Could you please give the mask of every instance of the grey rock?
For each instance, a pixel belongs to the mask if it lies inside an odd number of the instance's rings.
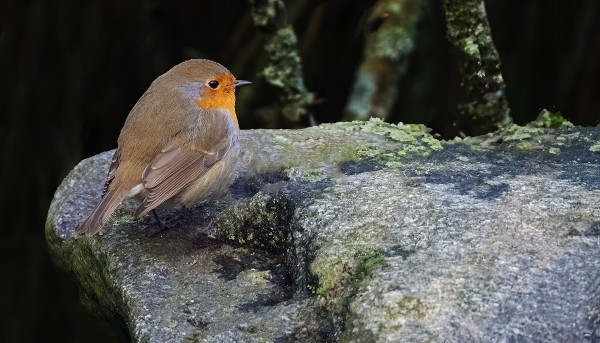
[[[81,162],[62,182],[50,207],[46,228],[50,250],[57,263],[77,279],[84,302],[94,313],[112,323],[126,337],[138,342],[281,342],[285,341],[404,342],[600,342],[600,129],[563,125],[553,130],[539,123],[524,127],[513,125],[490,135],[444,142],[434,139],[423,126],[387,124],[374,120],[364,123],[338,123],[301,130],[259,130],[242,132],[244,153],[238,167],[240,176],[223,199],[213,203],[162,215],[179,215],[171,229],[151,235],[155,227],[151,220],[134,220],[135,200],[126,201],[99,235],[88,239],[73,239],[75,225],[92,209],[100,194],[111,153],[107,152]]]

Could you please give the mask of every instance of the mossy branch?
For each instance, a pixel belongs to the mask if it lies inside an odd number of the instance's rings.
[[[444,7],[447,23],[447,39],[456,48],[461,78],[461,84],[466,94],[467,100],[459,106],[459,112],[461,116],[473,125],[472,129],[474,134],[481,134],[493,131],[511,122],[509,105],[505,93],[505,85],[500,66],[501,66],[499,55],[494,45],[484,4],[482,0],[444,0]]]
[[[297,37],[292,27],[287,22],[284,2],[280,0],[248,0],[251,7],[251,13],[255,26],[263,33],[265,42],[264,46],[269,60],[269,65],[261,72],[267,83],[279,89],[279,99],[284,117],[292,122],[298,122],[302,116],[308,114],[308,107],[313,103],[314,95],[306,89],[303,78],[301,61],[297,49]]]
[[[421,17],[421,0],[379,0],[374,6],[365,26],[365,44],[363,50],[363,59],[357,71],[354,85],[345,110],[345,120],[366,120],[370,117],[388,118],[398,92],[398,82],[407,69],[408,59],[413,50],[416,31],[416,24]]]

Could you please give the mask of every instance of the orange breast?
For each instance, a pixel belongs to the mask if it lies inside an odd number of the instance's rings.
[[[225,109],[239,128],[237,117],[235,111],[235,89],[229,86],[235,81],[234,77],[230,74],[225,74],[215,79],[220,82],[220,87],[214,90],[212,89],[206,89],[202,97],[197,98],[195,101],[198,106],[202,109],[214,109],[218,108]]]

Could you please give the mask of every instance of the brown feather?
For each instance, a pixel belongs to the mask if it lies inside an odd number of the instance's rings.
[[[91,213],[76,229],[76,235],[81,236],[91,236],[98,232],[108,220],[116,208],[127,194],[129,190],[120,188],[114,188],[107,191],[102,198],[100,202]]]

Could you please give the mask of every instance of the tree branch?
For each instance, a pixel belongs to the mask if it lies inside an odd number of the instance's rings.
[[[396,99],[398,91],[398,82],[407,69],[408,59],[413,50],[416,31],[416,24],[421,16],[421,0],[379,0],[374,6],[372,12],[365,25],[366,39],[363,51],[363,59],[355,77],[355,82],[345,110],[345,120],[367,120],[371,116],[383,118],[388,117]]]
[[[268,66],[263,70],[262,74],[268,84],[275,87],[279,90],[279,99],[284,117],[292,122],[299,122],[300,118],[308,113],[307,107],[313,103],[314,95],[306,89],[303,78],[301,61],[297,51],[297,38],[292,26],[287,23],[284,1],[280,0],[248,0],[251,7],[251,13],[255,26],[264,34],[265,48],[269,61]]]
[[[448,40],[456,49],[458,53],[458,60],[461,77],[461,83],[468,100],[459,106],[459,112],[462,117],[473,124],[473,134],[489,133],[511,122],[509,105],[505,93],[505,85],[500,66],[500,59],[492,39],[491,32],[483,0],[444,0],[444,7],[447,23],[447,34]]]

